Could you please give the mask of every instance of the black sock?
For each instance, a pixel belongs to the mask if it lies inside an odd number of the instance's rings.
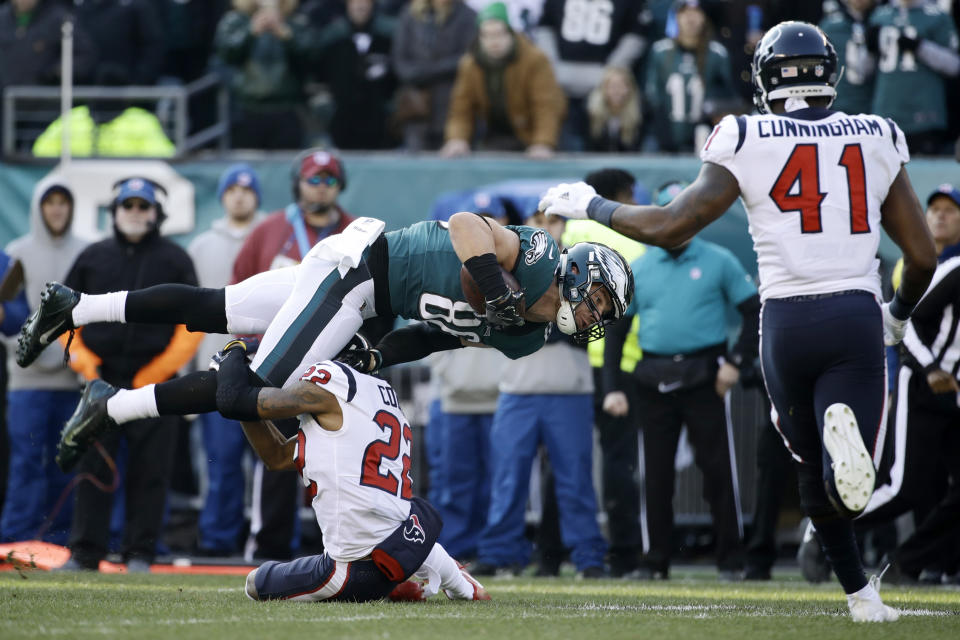
[[[188,330],[211,333],[227,333],[227,322],[225,308],[225,289],[209,289],[180,284],[162,284],[135,291],[130,291],[127,296],[125,308],[126,321],[159,324],[186,324]]]
[[[217,382],[215,371],[198,371],[156,385],[154,390],[158,413],[162,415],[185,415],[211,412],[217,410],[216,402]]]
[[[849,594],[857,592],[866,585],[867,581],[860,558],[860,553],[857,545],[852,521],[839,516],[828,516],[820,518],[812,518],[817,534],[820,539],[824,553],[828,559],[845,593]]]

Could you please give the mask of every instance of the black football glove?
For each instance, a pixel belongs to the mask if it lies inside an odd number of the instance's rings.
[[[526,309],[525,290],[513,291],[508,289],[506,293],[494,299],[485,301],[485,318],[490,325],[504,327],[525,325],[523,316]]]
[[[234,339],[230,341],[219,351],[211,356],[211,359],[208,365],[208,370],[218,371],[222,362],[230,350],[237,349],[241,349],[245,352],[245,357],[254,354],[259,346],[259,339],[254,338],[250,339]]]
[[[367,349],[352,349],[341,352],[335,359],[361,373],[370,374],[376,373],[382,367],[383,357],[380,351],[374,348]]]

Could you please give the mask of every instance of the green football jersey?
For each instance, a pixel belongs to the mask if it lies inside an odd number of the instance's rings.
[[[425,221],[387,234],[390,299],[393,312],[404,318],[429,322],[446,332],[472,342],[481,343],[496,348],[512,359],[535,353],[544,344],[550,329],[550,323],[527,323],[522,327],[495,329],[472,309],[462,291],[460,279],[461,262],[454,250],[446,222]],[[552,237],[541,229],[523,226],[506,226],[520,237],[520,253],[512,273],[526,292],[527,306],[532,306],[555,282],[555,271],[559,261],[559,251]]]
[[[839,64],[845,69],[836,87],[837,96],[831,108],[848,114],[871,113],[875,76],[866,43],[866,28],[863,23],[854,21],[849,15],[841,11],[837,11],[825,17],[820,26],[836,49]]]
[[[647,65],[644,96],[658,119],[658,126],[669,124],[670,141],[660,138],[665,150],[694,150],[694,128],[704,120],[704,103],[710,100],[731,98],[734,94],[729,58],[726,50],[720,43],[711,41],[701,57],[698,53],[680,48],[673,39],[661,39],[653,45]],[[660,134],[667,133],[667,129],[661,129]]]
[[[877,8],[871,16],[870,25],[879,26],[878,43],[877,77],[872,109],[874,113],[893,119],[907,134],[945,129],[947,125],[945,78],[920,61],[913,51],[901,51],[898,42],[901,35],[925,40],[957,50],[957,33],[952,20],[930,3],[907,8],[887,5]]]

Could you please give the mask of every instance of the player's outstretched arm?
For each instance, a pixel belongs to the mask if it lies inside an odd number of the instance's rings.
[[[896,293],[911,310],[926,291],[937,265],[937,257],[936,248],[924,216],[923,209],[916,195],[905,169],[901,168],[890,188],[881,208],[881,223],[890,237],[903,252],[903,273],[900,286]]]
[[[465,263],[472,258],[492,253],[500,265],[509,271],[513,269],[520,248],[519,237],[514,233],[480,215],[469,212],[460,212],[452,215],[448,222],[450,236],[453,247],[461,262]]]
[[[245,422],[241,423],[245,436],[258,456],[264,463],[265,467],[270,471],[293,469],[295,465],[293,460],[296,443],[296,437],[287,438],[270,422]]]
[[[739,184],[729,170],[710,162],[704,162],[697,179],[665,207],[646,205],[623,205],[594,195],[585,203],[586,198],[578,194],[586,184],[563,185],[550,189],[541,201],[540,209],[549,215],[554,214],[570,217],[585,217],[569,208],[583,206],[586,216],[610,227],[624,235],[644,243],[669,248],[679,246],[720,216],[729,208],[740,194]]]

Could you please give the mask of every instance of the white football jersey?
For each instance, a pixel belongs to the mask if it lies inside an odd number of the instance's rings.
[[[312,382],[338,398],[343,414],[343,426],[337,431],[327,431],[310,415],[302,415],[295,454],[295,463],[309,492],[315,494],[312,503],[323,537],[325,550],[334,560],[351,561],[365,557],[409,516],[412,487],[410,476],[412,433],[408,422],[400,409],[396,394],[387,382],[358,372],[337,362],[323,361],[309,367],[299,380]]]
[[[869,114],[852,115],[820,109],[808,109],[783,115],[726,116],[714,129],[700,153],[702,161],[715,163],[729,170],[738,181],[758,259],[761,300],[859,289],[881,295],[877,254],[881,230],[881,206],[903,163],[910,160],[904,134],[892,120]]]

